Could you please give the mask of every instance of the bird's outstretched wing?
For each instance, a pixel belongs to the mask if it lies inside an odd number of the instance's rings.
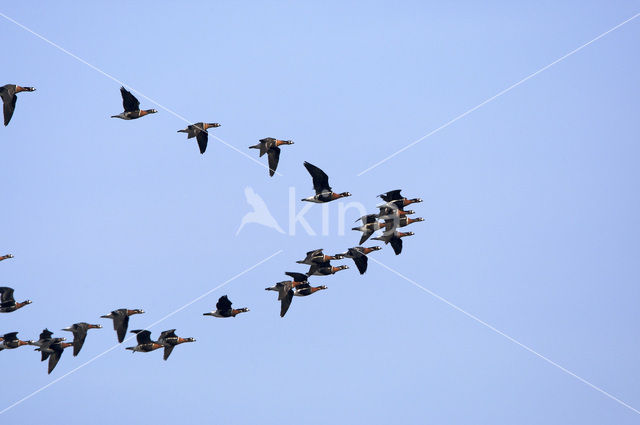
[[[175,346],[173,345],[165,345],[164,347],[164,351],[163,358],[165,361],[168,359]]]
[[[126,335],[127,330],[129,321],[129,316],[125,314],[124,315],[118,314],[113,317],[114,325],[114,329],[116,330],[119,342],[123,342]]]
[[[280,317],[284,317],[290,306],[294,295],[294,291],[291,289],[289,289],[286,294],[284,298],[281,301],[281,306]]]
[[[402,197],[400,193],[402,189],[398,189],[396,190],[392,190],[378,196],[384,200],[385,202],[389,202],[397,200],[402,199]]]
[[[225,296],[220,297],[217,303],[216,304],[216,308],[221,311],[227,310],[231,309],[232,303],[228,298],[227,295],[223,295]]]
[[[366,272],[368,264],[368,259],[366,255],[359,253],[359,255],[354,255],[353,259],[360,273],[360,274],[364,274]]]
[[[208,142],[208,135],[207,131],[201,130],[200,130],[196,132],[196,137],[200,152],[203,155],[206,150]]]
[[[49,329],[44,329],[39,336],[39,338],[44,340],[46,339],[50,339],[53,334],[54,333],[48,330]]]
[[[285,272],[285,274],[289,276],[296,282],[306,282],[307,280],[307,275],[303,274],[304,273],[292,272]]]
[[[17,100],[17,96],[9,90],[4,87],[0,87],[0,96],[2,99],[3,103],[4,125],[7,126],[11,119],[14,112]]]
[[[390,241],[392,247],[396,255],[399,255],[402,251],[403,243],[401,238],[397,237],[392,237]]]
[[[74,336],[73,343],[73,356],[77,356],[82,348],[86,338],[87,334],[87,330],[85,329],[78,328],[75,332],[73,332]]]
[[[362,245],[367,239],[373,235],[374,231],[369,229],[363,231],[359,244]]]
[[[123,87],[120,88],[123,101],[123,107],[125,112],[131,112],[139,110],[139,105],[140,103],[136,97]]]
[[[13,288],[7,287],[0,287],[0,293],[1,295],[0,300],[2,303],[9,302],[13,302],[15,301],[13,296],[14,290]]]
[[[52,347],[53,352],[51,354],[50,352],[48,367],[48,374],[50,374],[56,366],[59,361],[61,356],[63,352],[63,348],[56,348]]]
[[[305,161],[304,164],[305,167],[312,177],[314,189],[316,192],[316,194],[332,190],[328,182],[328,178],[327,174],[317,167]]]
[[[272,177],[274,175],[277,168],[279,162],[279,158],[281,150],[279,147],[275,146],[268,150],[269,175]]]
[[[130,332],[138,334],[136,336],[138,344],[144,344],[152,342],[150,337],[151,333],[149,330],[133,330]]]

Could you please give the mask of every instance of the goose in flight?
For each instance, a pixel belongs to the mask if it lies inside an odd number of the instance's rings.
[[[260,151],[259,157],[262,157],[265,153],[268,154],[269,174],[271,177],[275,174],[279,161],[280,154],[281,150],[278,146],[285,145],[290,145],[295,143],[290,140],[281,140],[270,137],[259,140],[258,144],[248,147],[251,149],[259,149]]]
[[[73,356],[77,356],[79,353],[84,343],[89,329],[98,329],[102,328],[102,325],[96,324],[89,324],[84,322],[80,322],[72,325],[72,326],[62,329],[63,331],[67,331],[72,332],[73,336],[74,336],[73,343],[74,348],[73,352]]]
[[[140,309],[131,310],[123,308],[112,311],[112,312],[106,315],[100,316],[103,318],[108,318],[113,320],[113,326],[115,331],[117,332],[118,342],[122,343],[126,335],[127,330],[130,316],[136,314],[141,314],[145,312]]]
[[[307,198],[303,198],[302,201],[318,203],[324,203],[352,195],[348,192],[338,193],[333,192],[331,187],[329,186],[328,177],[326,173],[316,166],[305,161],[304,166],[312,177],[313,184],[316,195]]]
[[[208,142],[208,129],[220,127],[220,124],[216,123],[206,123],[200,122],[188,126],[188,127],[182,130],[178,130],[177,132],[187,133],[189,139],[196,137],[199,148],[201,154],[204,154],[206,150]]]
[[[125,120],[129,120],[136,119],[149,114],[157,113],[157,110],[153,109],[144,110],[140,110],[139,105],[140,103],[136,97],[123,87],[121,87],[120,90],[123,101],[123,105],[124,111],[120,114],[111,116],[111,118],[119,118]]]
[[[234,317],[238,314],[248,312],[249,308],[231,309],[232,303],[228,298],[226,294],[220,298],[216,304],[216,310],[202,314],[205,315],[209,315],[214,317],[223,318]]]
[[[23,307],[32,303],[29,299],[22,302],[16,302],[13,295],[14,293],[14,289],[9,287],[0,287],[0,313],[7,313],[15,311]]]
[[[7,126],[12,118],[17,100],[16,94],[22,92],[31,92],[36,90],[32,87],[24,87],[12,84],[8,84],[0,87],[0,97],[3,103],[4,125]]]

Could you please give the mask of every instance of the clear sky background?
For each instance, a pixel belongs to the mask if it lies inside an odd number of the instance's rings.
[[[640,20],[633,21],[361,177],[359,172],[640,11],[638,1],[600,2],[371,2],[54,2],[4,2],[0,11],[190,120],[222,123],[212,133],[257,159],[247,147],[263,137],[293,138],[295,145],[283,147],[278,176],[269,179],[266,169],[211,138],[206,155],[199,155],[195,142],[176,132],[187,124],[140,95],[141,107],[159,109],[158,114],[131,122],[108,118],[122,111],[118,84],[1,17],[0,36],[5,50],[1,82],[35,86],[38,91],[20,95],[12,123],[0,131],[0,251],[17,256],[0,264],[0,284],[14,287],[17,299],[33,299],[33,305],[0,318],[1,332],[19,331],[22,338],[35,339],[45,326],[54,331],[79,321],[100,323],[106,328],[91,332],[78,358],[66,352],[51,376],[30,347],[1,352],[0,411],[113,346],[117,339],[109,321],[98,317],[116,308],[143,308],[148,313],[132,317],[130,329],[145,327],[281,249],[280,254],[152,328],[152,337],[171,327],[198,342],[177,347],[166,363],[159,352],[132,355],[121,346],[1,415],[2,423],[27,424],[50,414],[66,424],[153,423],[286,424],[390,424],[640,424],[640,416],[373,262],[363,277],[352,267],[334,276],[310,279],[330,289],[294,303],[283,320],[274,294],[263,289],[285,278],[283,271],[306,271],[294,262],[316,247],[334,254],[358,243],[358,233],[337,229],[338,201],[329,205],[330,234],[310,236],[299,226],[294,236],[249,223],[236,238],[241,217],[251,210],[243,193],[248,185],[263,198],[281,227],[288,231],[289,187],[296,189],[296,199],[312,195],[311,179],[302,165],[306,159],[328,172],[333,188],[374,209],[378,194],[396,188],[425,200],[413,208],[427,221],[413,225],[400,257],[388,247],[371,256],[640,410],[640,366],[638,258],[640,254],[639,125]],[[201,316],[223,295],[252,312],[224,320]],[[317,232],[321,231],[321,205],[305,216]]]

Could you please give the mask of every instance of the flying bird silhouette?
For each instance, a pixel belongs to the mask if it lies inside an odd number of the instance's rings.
[[[245,195],[247,203],[253,207],[253,211],[248,213],[242,218],[240,226],[236,233],[236,237],[245,225],[251,223],[261,224],[262,225],[276,230],[280,233],[284,233],[284,232],[270,212],[264,201],[250,186],[245,188]]]

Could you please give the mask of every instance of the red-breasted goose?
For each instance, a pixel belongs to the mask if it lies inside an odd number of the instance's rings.
[[[56,366],[59,361],[64,350],[64,349],[74,345],[72,343],[60,342],[55,342],[48,347],[51,352],[49,355],[48,370],[48,374],[50,374]]]
[[[373,238],[371,239],[379,240],[385,242],[385,244],[391,243],[391,245],[396,255],[399,255],[402,251],[403,244],[401,239],[402,237],[411,236],[415,234],[412,232],[401,232],[395,231],[391,233],[384,233],[382,236]]]
[[[125,308],[121,308],[113,311],[106,315],[100,317],[105,318],[112,319],[113,321],[114,330],[117,332],[118,342],[122,343],[126,335],[127,330],[130,316],[136,314],[141,314],[145,312],[140,309],[130,310]]]
[[[377,221],[378,214],[368,214],[355,221],[362,220],[363,224],[362,226],[352,228],[352,230],[359,231],[363,233],[360,240],[359,245],[363,244],[371,235],[381,228],[385,227],[385,223]]]
[[[4,125],[7,126],[11,119],[14,112],[17,99],[16,94],[22,92],[31,92],[36,90],[32,87],[24,87],[12,84],[8,84],[0,87],[0,97],[3,103]]]
[[[258,144],[248,147],[251,149],[259,149],[260,151],[259,157],[262,157],[265,153],[268,154],[269,174],[271,177],[274,175],[278,165],[281,150],[278,146],[285,145],[291,145],[295,143],[290,140],[282,140],[269,137],[259,140]]]
[[[41,351],[41,361],[46,360],[53,351],[49,348],[52,344],[61,342],[67,339],[63,337],[57,338],[52,338],[53,333],[45,328],[41,333],[38,340],[30,344],[38,347],[34,351]]]
[[[382,248],[379,246],[374,246],[366,248],[361,246],[357,246],[352,248],[349,248],[347,252],[335,255],[341,258],[349,258],[353,259],[361,275],[366,272],[368,264],[368,260],[367,255],[374,251],[380,250]]]
[[[302,297],[311,295],[321,290],[326,290],[328,287],[323,285],[315,287],[310,286],[307,282],[307,284],[303,284],[296,288],[294,292],[294,296],[300,296]]]
[[[332,275],[342,270],[348,269],[349,267],[345,265],[341,265],[336,267],[332,266],[329,261],[324,261],[326,262],[322,262],[315,264],[311,265],[309,270],[307,273],[308,276],[314,275],[317,276],[325,276]]]
[[[401,195],[401,189],[396,189],[398,190],[393,190],[377,196],[382,198],[388,205],[392,205],[401,210],[403,210],[405,206],[407,206],[413,203],[418,203],[423,202],[421,198],[407,199]]]
[[[7,313],[15,311],[23,307],[32,303],[29,299],[22,302],[16,302],[13,295],[14,293],[14,289],[9,287],[0,287],[0,313]]]
[[[182,343],[195,342],[195,339],[191,337],[187,338],[183,338],[179,337],[175,334],[176,329],[162,331],[157,342],[164,346],[164,350],[163,359],[166,361],[169,357],[174,347]]]
[[[132,347],[126,347],[127,350],[131,350],[133,353],[138,352],[150,352],[160,348],[163,348],[164,346],[158,342],[152,341],[150,337],[151,333],[149,330],[132,330],[131,333],[137,334],[137,345]]]
[[[72,326],[62,329],[63,331],[67,331],[72,332],[74,337],[73,342],[74,349],[73,352],[73,356],[77,356],[79,353],[84,343],[89,329],[98,329],[102,328],[102,325],[96,324],[89,324],[85,322],[80,322],[72,325]]]
[[[14,349],[26,345],[33,345],[35,342],[31,340],[19,340],[17,337],[18,332],[10,332],[12,333],[7,333],[2,336],[0,343],[0,351],[6,349]]]
[[[338,193],[333,192],[328,182],[328,176],[321,169],[310,163],[305,161],[304,166],[312,177],[314,189],[317,195],[307,198],[303,198],[302,201],[305,201],[317,203],[324,203],[352,195],[348,192]]]
[[[311,265],[331,260],[339,259],[333,256],[329,256],[324,254],[322,249],[316,249],[306,253],[306,257],[302,260],[296,261],[296,263],[301,264]]]
[[[216,123],[208,123],[200,122],[188,126],[187,128],[182,130],[178,130],[177,132],[187,133],[189,139],[196,137],[199,148],[201,154],[204,154],[206,150],[208,142],[208,129],[220,127],[220,124]]]
[[[124,111],[118,115],[110,116],[113,118],[119,118],[125,120],[129,120],[136,119],[149,114],[157,113],[157,110],[153,109],[144,110],[140,110],[139,106],[140,104],[139,100],[130,92],[123,87],[121,87],[120,90],[123,101],[123,105]]]
[[[216,304],[216,310],[202,314],[205,315],[209,315],[214,317],[223,318],[234,317],[241,313],[249,312],[249,308],[231,309],[232,303],[228,298],[227,295],[221,296]]]

